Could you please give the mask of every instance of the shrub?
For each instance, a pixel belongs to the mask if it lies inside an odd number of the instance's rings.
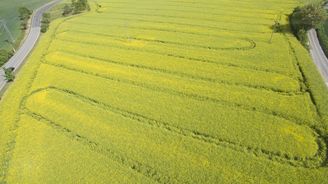
[[[13,72],[13,68],[3,68],[5,74],[5,78],[7,82],[11,82],[14,81],[15,77],[14,73]]]
[[[72,6],[68,5],[65,5],[63,9],[63,13],[62,14],[63,16],[67,16],[71,14],[73,10]]]
[[[315,4],[311,4],[301,7],[296,7],[290,17],[290,23],[292,30],[294,34],[303,45],[303,46],[308,47],[308,42],[306,33],[309,30],[316,27],[324,22],[327,18],[327,13],[319,2]]]
[[[43,14],[43,15],[41,27],[41,32],[44,33],[48,30],[50,22],[50,14],[48,13],[47,13]]]
[[[87,10],[90,10],[90,7],[87,0],[72,0],[73,14],[77,14]]]
[[[21,28],[22,30],[26,30],[27,28],[27,24],[28,20],[30,17],[32,13],[32,11],[25,7],[21,7],[18,9],[19,15],[19,17],[21,21]]]
[[[327,27],[325,26],[328,26],[328,22],[325,22],[325,23],[319,26],[318,25],[317,32],[319,41],[323,51],[324,51],[325,55],[328,56],[328,40]]]
[[[1,66],[8,61],[9,58],[13,55],[12,51],[9,51],[2,49],[0,51],[0,66]]]

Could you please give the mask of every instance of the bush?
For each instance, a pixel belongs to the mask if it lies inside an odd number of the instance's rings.
[[[308,47],[307,31],[313,28],[315,28],[324,22],[327,18],[327,13],[320,3],[315,3],[317,4],[310,4],[302,7],[298,7],[294,9],[293,13],[290,16],[290,23],[292,30],[294,34],[303,45],[303,46]]]
[[[13,52],[11,51],[9,51],[2,49],[0,51],[0,66],[1,66],[8,61],[13,54]]]
[[[26,30],[27,28],[27,23],[32,13],[32,11],[25,7],[21,7],[18,9],[19,15],[19,17],[21,21],[21,28],[22,30]]]
[[[323,51],[324,51],[325,54],[328,58],[328,36],[327,31],[328,31],[326,26],[328,26],[328,22],[325,22],[325,23],[319,26],[318,25],[317,32],[318,38]]]
[[[15,77],[13,72],[13,68],[3,68],[5,74],[5,78],[7,82],[11,82],[14,81]]]
[[[42,22],[41,27],[41,32],[44,33],[48,30],[50,22],[50,14],[48,13],[44,13],[43,16],[42,20],[41,24]]]
[[[67,16],[71,14],[73,10],[72,6],[68,5],[65,5],[63,9],[63,13],[62,14],[63,16]]]
[[[32,14],[32,11],[25,7],[21,7],[18,9],[19,15],[20,20],[25,20],[29,19],[31,14]]]
[[[302,29],[298,31],[296,36],[301,43],[305,48],[308,48],[309,47],[308,42],[307,31],[306,31],[303,29]]]
[[[90,7],[87,0],[72,0],[73,14],[77,14],[87,10],[90,10]]]

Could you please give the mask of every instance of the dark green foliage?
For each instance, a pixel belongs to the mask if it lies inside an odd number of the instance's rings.
[[[87,10],[90,10],[90,8],[87,0],[72,0],[72,2],[73,14],[77,14]]]
[[[3,68],[3,69],[5,73],[5,78],[7,82],[11,82],[14,81],[15,77],[14,72],[13,74],[13,69],[11,68]]]
[[[41,32],[44,33],[48,30],[50,22],[50,14],[48,13],[44,13],[43,15],[41,27]]]
[[[303,7],[296,7],[291,16],[291,22],[292,28],[296,31],[303,29],[303,30],[307,31],[311,29],[316,27],[322,23],[327,19],[327,13],[321,5],[322,4],[316,3],[318,4],[310,4]]]
[[[68,5],[65,5],[63,9],[63,13],[62,14],[63,16],[67,16],[71,14],[73,10],[72,6]]]
[[[14,54],[10,51],[6,51],[8,50],[1,49],[0,52],[0,66],[1,66],[9,60],[9,58]]]
[[[302,29],[298,31],[296,36],[297,36],[298,39],[305,48],[308,48],[308,42],[307,31],[306,31],[303,29]]]
[[[21,29],[23,30],[27,29],[27,22],[30,17],[32,13],[32,11],[25,7],[21,7],[18,9],[19,15],[19,17],[21,21]]]
[[[328,31],[327,33],[328,29],[328,22],[325,22],[325,23],[319,26],[318,25],[317,32],[319,41],[322,48],[322,49],[327,57],[328,57]]]
[[[307,47],[308,40],[307,39],[307,34],[306,36],[307,31],[313,28],[315,28],[321,24],[326,20],[328,16],[326,11],[324,9],[320,3],[315,3],[317,4],[311,4],[301,7],[299,7],[295,8],[290,18],[291,27],[294,34],[300,41],[303,45]]]
[[[32,11],[25,7],[21,7],[18,9],[19,13],[19,17],[22,21],[23,20],[29,19],[29,18],[32,13]]]

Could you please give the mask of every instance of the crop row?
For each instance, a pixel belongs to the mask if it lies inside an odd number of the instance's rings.
[[[172,180],[171,181],[170,177],[164,175],[155,170],[151,167],[141,163],[138,161],[131,159],[128,157],[124,156],[124,154],[118,152],[108,147],[108,146],[104,147],[100,145],[96,142],[86,137],[82,136],[77,133],[50,120],[36,113],[30,112],[26,113],[39,121],[44,122],[58,131],[64,134],[68,137],[82,144],[99,153],[103,154],[108,157],[133,170],[136,172],[143,174],[145,176],[150,178],[159,183],[177,183]]]
[[[136,35],[148,38],[154,38],[168,40],[174,42],[200,44],[215,47],[217,47],[223,43],[227,44],[229,40],[234,45],[236,41],[245,39],[247,38],[256,42],[261,42],[268,43],[268,35],[263,36],[255,35],[256,34],[241,33],[237,35],[231,32],[227,31],[217,31],[218,34],[210,35],[212,34],[200,34],[192,32],[185,31],[167,30],[168,31],[160,30],[150,30],[131,28],[131,25],[126,23],[122,25],[113,25],[107,24],[107,26],[103,25],[97,25],[98,29],[90,29],[94,22],[90,24],[82,22],[78,22],[74,21],[68,27],[66,23],[62,25],[59,33],[69,30],[76,31],[82,31],[91,33],[108,34],[112,34],[125,36],[129,36]],[[112,27],[112,26],[117,28],[115,30],[111,29],[109,33],[108,28]],[[279,36],[279,41],[281,39]]]
[[[251,6],[253,7],[246,6],[242,6],[240,1],[238,4],[234,5],[230,2],[225,2],[227,3],[220,2],[220,4],[200,3],[196,3],[188,2],[184,1],[184,2],[175,1],[171,1],[169,2],[161,3],[156,1],[156,5],[160,6],[169,7],[173,7],[186,6],[187,9],[190,8],[202,7],[202,9],[208,8],[214,10],[214,8],[222,9],[222,7],[224,7],[228,10],[234,9],[237,7],[242,10],[254,10],[259,13],[259,11],[271,12],[272,13],[277,11],[277,9],[272,6],[267,6],[267,4],[266,3],[266,7],[257,7]],[[127,6],[131,5],[131,3],[129,2],[114,2],[116,1],[111,2],[101,1],[101,3],[106,5],[115,4],[121,4]],[[147,1],[143,1],[137,4],[137,5],[141,6],[154,5],[154,2]],[[278,10],[281,9],[286,9],[281,6],[281,3],[274,3],[274,5],[278,5],[279,6]],[[260,16],[263,17],[264,15]],[[235,11],[230,11],[233,12]]]
[[[163,6],[159,6],[155,7],[148,4],[139,4],[136,6],[134,5],[135,8],[139,10],[140,9],[151,10],[151,8],[170,11],[170,10],[175,11],[180,11],[188,13],[203,14],[201,16],[207,16],[202,13],[204,13],[208,12],[210,16],[211,15],[218,15],[222,16],[222,15],[234,17],[238,17],[238,15],[242,18],[241,14],[246,16],[243,18],[253,18],[260,14],[261,15],[263,15],[258,18],[265,19],[271,19],[276,15],[276,11],[271,11],[256,9],[251,10],[238,7],[230,7],[228,6],[223,8],[221,7],[206,6],[206,12],[202,11],[203,10],[201,5],[197,6],[191,6],[184,4],[184,6],[182,7],[178,5],[174,5],[165,3],[167,4],[157,4]],[[116,2],[112,3],[107,2],[101,4],[105,6],[106,7],[114,7],[117,9],[128,9],[132,7],[127,5],[121,2],[120,3]],[[253,13],[257,12],[257,14]]]
[[[223,81],[220,85],[214,84],[200,77],[193,75],[171,71],[170,70],[147,67],[140,65],[114,61],[110,60],[104,60],[87,57],[82,57],[75,54],[60,52],[56,52],[46,56],[46,62],[54,65],[76,70],[78,70],[107,78],[111,78],[124,79],[130,81],[135,81],[142,84],[146,84],[160,88],[164,88],[173,89],[186,94],[199,94],[196,96],[204,96],[201,98],[213,101],[225,101],[234,104],[241,104],[246,105],[253,109],[261,110],[266,109],[265,111],[271,114],[279,114],[285,117],[293,117],[301,120],[302,121],[313,121],[315,116],[311,105],[307,104],[310,100],[307,94],[303,94],[287,95],[269,91],[260,91],[256,89],[249,88],[244,85],[232,85],[231,83]],[[221,73],[225,73],[223,69]],[[302,106],[302,109],[298,108]]]
[[[240,51],[225,51],[220,52],[219,61],[226,60],[231,60],[231,58],[234,58],[233,64],[237,61],[243,63],[247,62],[248,65],[253,65],[257,67],[267,64],[267,68],[271,68],[277,70],[283,70],[287,72],[293,72],[294,68],[289,54],[287,45],[283,45],[282,47],[274,47],[270,44],[266,43],[257,42],[257,48],[249,51],[244,51],[243,53],[239,53]],[[215,61],[219,59],[217,53],[206,50],[178,48],[170,48],[164,53],[168,53],[176,55],[182,55],[185,57],[207,60],[208,61]],[[168,31],[173,30],[173,32],[184,32],[183,30],[175,29],[177,28],[167,29],[168,27],[164,28],[163,26],[148,25],[144,27],[129,25],[128,26],[121,22],[118,22],[117,26],[115,23],[108,25],[99,25],[99,29],[108,29],[112,27],[117,27],[127,28],[125,34],[127,34],[134,29],[141,29],[163,31],[161,30]],[[154,52],[163,52],[163,47],[153,47],[148,49],[144,47],[139,50],[150,50]],[[258,52],[263,53],[267,53],[269,50],[271,54],[258,54]],[[93,24],[86,23],[91,26]],[[196,33],[199,30],[195,29]],[[88,37],[84,38],[88,40]],[[275,53],[281,53],[279,54],[273,54]],[[281,41],[285,42],[283,39]],[[132,30],[129,28],[133,28]],[[187,54],[183,54],[187,52]],[[190,29],[187,30],[190,31]]]
[[[309,138],[303,139],[308,141],[306,150],[302,145],[306,142],[299,142],[292,137],[287,138],[282,141],[280,135],[277,138],[277,131],[271,131],[279,126],[279,129],[289,131],[290,127],[295,127],[291,129],[296,135],[302,134],[301,137],[307,135],[311,137],[313,133],[306,131],[310,129],[297,125],[293,122],[274,116],[255,111],[242,109],[239,107],[229,106],[208,101],[204,104],[204,100],[194,96],[186,96],[180,93],[169,91],[164,91],[157,88],[152,89],[144,85],[143,86],[136,84],[123,83],[114,79],[110,80],[101,78],[62,68],[47,66],[43,66],[37,79],[38,83],[35,84],[34,89],[45,86],[52,85],[62,88],[74,90],[82,95],[87,96],[96,100],[101,100],[107,104],[114,104],[119,108],[128,110],[136,113],[176,124],[190,130],[197,130],[216,137],[229,137],[230,140],[236,142],[243,142],[248,145],[255,146],[261,145],[262,149],[277,150],[286,150],[282,152],[291,152],[292,155],[304,155],[314,153],[317,147],[314,139]],[[53,80],[48,74],[48,79],[43,79],[44,73],[55,72],[57,77],[61,79],[58,82]],[[88,81],[97,81],[97,83],[90,84]],[[236,130],[232,134],[230,129]],[[207,116],[202,115],[207,111]],[[71,84],[71,80],[76,82]],[[80,86],[88,86],[88,88],[82,87]],[[243,117],[242,122],[239,117]],[[209,115],[208,112],[214,112]],[[97,91],[91,90],[96,88]],[[76,79],[80,79],[78,83]],[[312,149],[307,149],[312,146]],[[184,116],[177,115],[184,114]],[[51,83],[46,81],[52,81]]]
[[[112,16],[117,14],[122,15],[128,15],[132,12],[138,14],[149,17],[153,16],[161,18],[165,17],[170,19],[171,18],[182,19],[188,22],[192,22],[190,18],[195,19],[196,22],[199,23],[202,21],[206,23],[219,25],[221,25],[217,23],[228,23],[224,22],[229,18],[225,13],[215,13],[207,12],[205,15],[204,12],[185,10],[170,9],[156,8],[148,8],[144,7],[140,8],[135,7],[134,11],[131,12],[132,8],[120,7],[112,7],[117,9],[114,11],[105,11],[104,16],[107,17]],[[243,14],[241,15],[239,14],[234,16],[229,16],[231,23],[240,23],[246,25],[243,21],[251,19],[256,17],[247,17],[251,14]],[[250,25],[267,25],[267,26],[272,24],[272,20],[274,20],[274,17],[270,18],[259,18],[258,22],[250,21]],[[195,13],[201,14],[199,16],[195,16]]]
[[[256,33],[261,32],[259,33],[264,33],[264,29],[265,30],[271,31],[270,25],[248,24],[241,23],[232,21],[228,22],[223,21],[216,21],[215,24],[211,24],[205,21],[199,20],[201,21],[196,22],[197,19],[195,17],[195,21],[188,21],[183,18],[174,16],[166,15],[165,16],[159,15],[160,18],[153,18],[157,16],[151,15],[149,16],[145,14],[138,14],[138,18],[135,18],[135,14],[127,13],[115,13],[105,17],[100,18],[96,16],[89,16],[82,20],[86,20],[105,19],[109,19],[125,23],[126,24],[131,24],[131,22],[141,24],[146,23],[167,24],[179,26],[187,26],[193,28],[204,28],[209,31],[216,30],[228,29],[229,28],[233,31],[238,31],[243,32],[241,31]],[[244,29],[238,29],[238,26],[243,26]],[[168,20],[168,17],[172,18],[172,20]],[[219,23],[221,22],[221,26]]]
[[[220,68],[224,68],[233,70],[243,73],[249,73],[249,77],[243,79],[240,77],[234,79],[240,79],[245,81],[254,75],[255,77],[256,73],[250,74],[255,71],[246,67],[246,70],[243,66],[235,67],[240,63],[246,65],[245,63],[240,62],[236,62],[231,65],[227,64],[223,64],[210,60],[171,53],[166,50],[162,51],[157,50],[153,50],[156,45],[158,49],[162,46],[162,48],[171,48],[163,44],[140,42],[136,41],[131,43],[128,39],[124,40],[102,39],[97,39],[97,36],[90,37],[91,40],[81,42],[77,32],[74,39],[68,40],[65,35],[61,34],[56,40],[53,48],[55,52],[57,47],[58,48],[63,51],[78,53],[83,50],[93,50],[93,52],[88,54],[88,56],[106,59],[118,60],[128,60],[125,62],[134,62],[136,61],[144,65],[163,67],[169,67],[165,65],[171,65],[175,64],[171,70],[177,70],[181,68],[180,66],[186,66],[194,71],[197,64],[201,67],[197,70],[211,71],[211,73],[204,74],[220,81],[224,77],[215,71],[214,68],[218,71]],[[254,79],[256,81],[260,80],[265,82],[249,84],[259,86],[264,86],[276,91],[299,91],[298,80],[285,75],[259,70],[255,70],[258,74],[268,75],[267,77]],[[70,42],[71,45],[61,47],[56,46],[64,42]],[[78,51],[72,49],[72,45],[80,45],[80,50]],[[139,56],[130,61],[131,56],[125,54],[130,53]],[[118,53],[112,53],[113,50],[123,54],[117,59]],[[179,46],[174,50],[182,50],[184,46]],[[270,80],[273,83],[266,82],[266,79]],[[155,58],[146,58],[149,56],[154,56]],[[154,59],[159,57],[159,61]],[[109,44],[104,46],[100,44]],[[149,49],[146,49],[146,44]],[[270,79],[270,76],[275,77]],[[150,46],[154,44],[154,47]],[[85,53],[84,51],[79,53]],[[207,68],[211,66],[213,68]]]
[[[62,121],[65,125],[70,127],[74,126],[76,130],[76,126],[81,127],[79,129],[91,131],[94,128],[99,128],[97,122],[101,122],[100,119],[104,117],[116,117],[112,113],[118,114],[121,117],[130,119],[131,123],[140,123],[144,125],[159,128],[181,136],[185,136],[205,143],[214,144],[218,146],[221,146],[247,153],[251,153],[259,156],[263,156],[269,159],[298,166],[312,167],[319,164],[320,166],[321,158],[317,155],[314,157],[308,157],[304,158],[297,156],[294,157],[280,152],[273,152],[269,150],[262,149],[258,147],[246,146],[241,143],[237,143],[226,138],[220,138],[214,137],[209,134],[205,134],[197,131],[179,127],[183,123],[179,123],[179,126],[172,125],[172,122],[165,122],[150,118],[144,115],[128,111],[106,104],[97,101],[80,95],[70,90],[65,90],[53,87],[49,88],[36,90],[28,99],[27,104],[28,109],[37,114],[41,113],[41,116],[49,117],[57,121]],[[92,118],[88,115],[83,115],[86,108],[90,112],[97,112],[98,116]],[[95,135],[90,135],[90,132],[83,132],[93,137],[98,136],[99,132]],[[101,140],[111,140],[108,138],[98,138]],[[88,125],[90,121],[96,125]],[[61,114],[64,119],[59,117],[57,114]],[[115,119],[112,123],[122,120]],[[42,97],[42,102],[40,101],[38,96]],[[100,129],[107,130],[108,128],[104,127]],[[122,132],[119,130],[111,130],[113,131]],[[112,125],[109,127],[113,128],[116,127]],[[70,122],[75,122],[73,126]],[[79,109],[75,107],[78,104]],[[46,95],[46,99],[42,96]],[[66,116],[70,116],[68,120]],[[89,126],[89,128],[84,127]]]
[[[194,22],[189,21],[184,19],[184,17],[178,17],[174,15],[149,14],[142,13],[126,12],[128,13],[113,12],[114,17],[122,17],[127,16],[136,17],[136,16],[140,17],[138,22],[138,19],[131,19],[129,22],[129,19],[124,19],[124,21],[114,20],[109,23],[112,25],[116,25],[112,23],[122,23],[136,25],[150,25],[152,24],[169,26],[178,30],[180,30],[182,26],[187,27],[190,29],[198,31],[201,33],[217,33],[218,30],[223,30],[235,32],[264,34],[268,34],[272,31],[270,26],[257,25],[249,25],[225,22],[225,23],[218,25],[219,21],[215,23],[209,24],[211,23],[204,24],[204,20],[199,20],[198,21],[196,17]],[[91,19],[91,21],[96,22],[93,20],[98,19],[98,23],[102,19],[108,20],[113,16],[108,16],[101,18],[94,16],[87,16],[79,21],[87,21]],[[174,20],[166,20],[169,18]],[[206,23],[206,19],[205,22]]]
[[[256,43],[254,41],[247,39],[240,39],[238,42],[238,46],[237,43],[231,43],[231,46],[226,46],[230,42],[226,39],[219,39],[215,41],[220,41],[222,45],[223,43],[226,47],[218,47],[216,44],[215,46],[196,44],[182,43],[174,41],[170,41],[155,39],[141,38],[130,36],[115,35],[103,33],[93,33],[81,30],[65,30],[67,31],[62,31],[57,33],[57,35],[59,35],[66,32],[72,33],[76,33],[80,35],[90,36],[91,35],[106,37],[109,37],[116,40],[130,40],[145,42],[151,42],[176,46],[180,46],[197,48],[213,50],[248,50],[253,49],[256,47]]]

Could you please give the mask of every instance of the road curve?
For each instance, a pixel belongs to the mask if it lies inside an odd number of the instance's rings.
[[[6,68],[14,68],[14,72],[19,68],[20,68],[26,58],[34,47],[40,35],[41,27],[41,22],[43,13],[44,13],[55,5],[62,0],[54,0],[36,9],[32,15],[31,22],[31,26],[28,35],[19,49],[9,60],[3,67]],[[7,83],[4,76],[4,72],[1,68],[0,73],[0,91],[2,91]]]
[[[313,29],[311,29],[308,33],[309,42],[310,48],[310,53],[314,62],[323,78],[325,83],[327,86],[328,88],[328,60],[323,51],[319,42],[316,31]]]

